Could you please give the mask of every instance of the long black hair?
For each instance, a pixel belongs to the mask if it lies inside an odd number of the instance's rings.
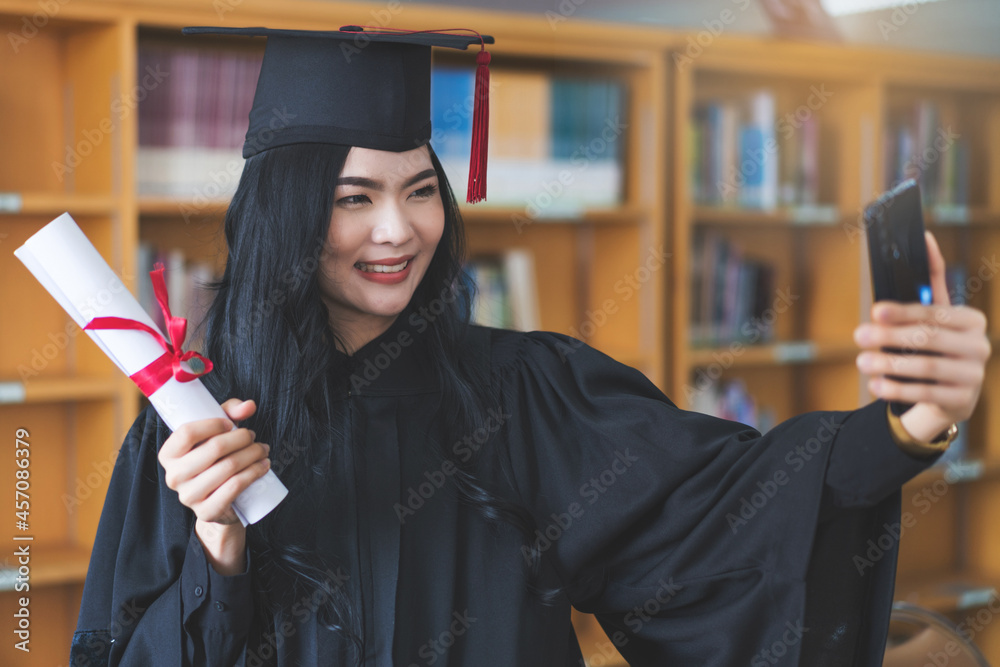
[[[243,424],[256,432],[258,441],[270,443],[273,469],[291,490],[308,487],[314,466],[326,458],[321,448],[339,440],[328,412],[327,386],[337,331],[321,298],[316,277],[334,206],[334,188],[351,147],[322,144],[300,144],[269,149],[247,160],[237,190],[226,213],[224,226],[228,255],[223,277],[211,286],[217,291],[204,321],[204,352],[217,366],[203,381],[219,401],[234,397],[255,400],[259,410]],[[442,405],[449,406],[449,419],[458,437],[487,424],[486,410],[500,399],[485,394],[456,354],[469,326],[475,286],[464,273],[465,235],[460,213],[439,160],[428,145],[445,211],[443,235],[408,308],[418,308],[437,300],[445,308],[423,335],[442,380]],[[246,531],[254,570],[256,613],[260,644],[265,643],[272,613],[319,590],[326,601],[317,618],[330,629],[342,633],[355,648],[358,664],[363,656],[359,620],[342,588],[326,575],[332,568],[320,555],[278,537],[278,529],[285,520],[280,507]],[[532,547],[536,522],[528,511],[487,491],[477,480],[470,461],[451,477],[461,501],[471,504],[490,524],[511,526],[520,532],[535,558],[528,564],[532,582],[539,573],[540,553]],[[441,299],[444,289],[451,298]]]

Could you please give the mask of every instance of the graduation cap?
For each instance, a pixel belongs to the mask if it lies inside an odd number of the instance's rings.
[[[181,33],[267,37],[264,55],[243,150],[244,159],[274,147],[300,143],[327,143],[401,152],[427,144],[431,137],[430,106],[431,46],[465,49],[479,43],[473,118],[473,136],[467,202],[485,200],[488,123],[489,55],[484,46],[495,42],[490,35],[457,34],[453,31],[402,31],[346,25],[339,30],[317,31],[260,28],[186,27]]]

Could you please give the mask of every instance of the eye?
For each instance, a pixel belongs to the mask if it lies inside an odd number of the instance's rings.
[[[370,198],[366,195],[362,194],[357,194],[355,195],[350,195],[339,199],[335,202],[338,206],[353,207],[359,206],[371,202]]]
[[[413,192],[410,196],[417,198],[425,199],[433,197],[437,192],[437,184],[429,184]]]

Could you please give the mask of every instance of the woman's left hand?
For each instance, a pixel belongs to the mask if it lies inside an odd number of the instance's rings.
[[[978,401],[991,348],[987,335],[987,320],[982,311],[963,305],[950,305],[945,278],[945,261],[932,234],[925,232],[934,302],[930,305],[881,301],[872,306],[872,322],[860,325],[854,332],[855,342],[865,350],[857,356],[857,365],[860,370],[873,376],[869,381],[869,389],[874,396],[887,400],[915,404],[901,418],[903,426],[912,437],[928,443],[952,424],[970,417]],[[923,380],[919,382],[899,382],[885,376],[892,375]],[[903,353],[883,352],[882,347],[902,348]],[[940,356],[916,354],[915,351],[933,351]]]

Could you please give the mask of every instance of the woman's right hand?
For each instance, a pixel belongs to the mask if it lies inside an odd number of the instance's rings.
[[[232,507],[232,503],[247,487],[266,473],[270,466],[268,445],[255,442],[255,434],[247,428],[232,429],[234,423],[252,416],[256,410],[254,402],[230,399],[221,405],[231,420],[218,418],[195,421],[181,426],[167,438],[160,450],[158,460],[164,466],[166,485],[177,492],[180,502],[191,509],[197,517],[196,530],[208,558],[217,572],[226,575],[242,572],[245,568],[245,529]]]

